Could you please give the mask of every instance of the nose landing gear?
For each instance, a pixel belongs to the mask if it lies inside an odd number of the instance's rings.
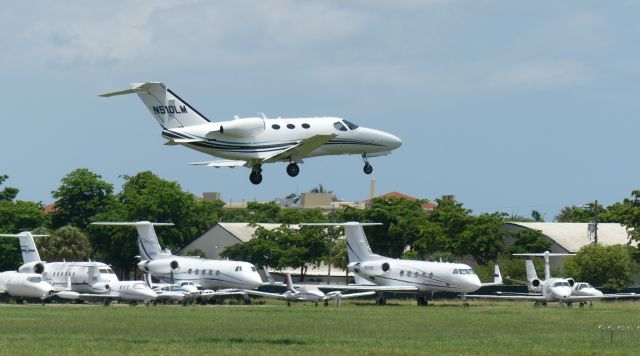
[[[373,168],[369,163],[366,154],[363,154],[362,157],[365,164],[363,168],[364,173],[368,175],[372,173],[373,169]]]

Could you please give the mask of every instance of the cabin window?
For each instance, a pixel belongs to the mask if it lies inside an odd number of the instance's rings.
[[[209,276],[212,276],[213,272],[213,270],[209,270]]]
[[[404,276],[404,270],[401,270],[400,272],[400,276]]]
[[[354,130],[358,128],[359,126],[349,121],[345,120],[342,121],[350,128],[348,129]]]
[[[288,127],[286,128],[293,129],[295,128],[295,125],[291,124],[287,124],[286,126]]]
[[[192,273],[192,269],[189,269],[188,272],[188,274],[191,274]]]
[[[220,271],[218,270],[216,270],[216,276],[220,275]]]
[[[280,125],[276,124],[274,124],[271,126],[274,130],[278,130],[280,129]]]
[[[338,121],[339,122],[335,122],[333,125],[336,130],[343,131],[347,131],[347,128],[342,123]]]
[[[459,274],[458,269],[454,269],[453,274]]]
[[[306,123],[303,123],[301,126],[303,127],[301,128],[308,129],[310,128],[310,125]]]
[[[252,272],[256,272],[257,271],[255,267],[253,265],[251,268]]]
[[[242,272],[242,266],[237,266],[235,269],[236,272]]]
[[[199,270],[197,269],[196,268],[194,274],[197,275],[199,274]]]

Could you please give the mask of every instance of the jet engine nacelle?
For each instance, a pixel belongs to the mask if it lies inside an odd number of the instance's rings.
[[[46,262],[40,261],[36,261],[34,262],[26,263],[19,267],[18,272],[23,273],[33,273],[42,274],[44,271]]]
[[[239,119],[230,121],[220,122],[220,133],[226,135],[243,138],[254,136],[261,133],[265,130],[265,121],[261,118],[248,118],[244,119]]]
[[[177,260],[169,259],[154,260],[150,261],[141,261],[138,265],[139,268],[144,271],[153,274],[167,274],[177,270],[179,268],[179,264]]]
[[[108,283],[100,282],[92,285],[91,288],[95,293],[106,293],[110,291],[111,289],[110,285]]]
[[[380,276],[390,271],[391,267],[389,263],[384,261],[372,261],[368,262],[363,262],[351,264],[347,265],[349,270],[358,273],[370,276]]]
[[[574,279],[572,278],[567,278],[567,281],[572,288],[575,284],[576,283]]]

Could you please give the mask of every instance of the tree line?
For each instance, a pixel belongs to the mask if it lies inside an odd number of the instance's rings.
[[[291,226],[303,222],[377,222],[383,225],[367,228],[367,234],[372,251],[389,257],[452,261],[468,255],[479,265],[478,271],[481,276],[490,279],[493,263],[499,261],[505,275],[524,278],[524,263],[518,259],[511,259],[510,254],[520,252],[542,252],[550,247],[550,242],[539,231],[529,230],[510,234],[510,243],[506,242],[505,223],[516,218],[502,212],[475,214],[460,202],[448,199],[435,199],[436,207],[428,211],[421,208],[428,200],[410,200],[391,197],[372,199],[364,210],[350,207],[327,212],[317,209],[282,208],[274,202],[263,203],[249,202],[244,210],[224,208],[224,202],[199,200],[192,194],[183,190],[177,182],[165,180],[149,171],[141,172],[133,176],[122,176],[124,182],[119,193],[114,193],[114,186],[99,175],[81,167],[63,177],[57,190],[52,192],[56,209],[46,214],[41,203],[16,200],[19,189],[5,186],[0,193],[0,232],[15,233],[26,230],[51,236],[37,241],[43,260],[100,260],[111,264],[125,276],[136,269],[138,250],[135,230],[118,227],[96,227],[89,224],[93,221],[138,221],[173,222],[174,226],[157,230],[161,245],[175,251],[191,242],[219,222],[280,223],[280,227],[273,230],[257,228],[255,237],[247,243],[231,247],[222,253],[226,257],[250,261],[259,266],[299,268],[303,277],[309,266],[327,262],[331,253],[333,265],[346,266],[346,250],[344,242],[336,239],[342,231],[311,226],[296,229]],[[635,190],[631,197],[608,207],[599,207],[601,221],[622,223],[628,230],[630,241],[638,241],[637,227],[640,222],[640,190]],[[589,269],[584,262],[602,256],[625,254],[629,256],[629,276],[638,257],[637,249],[622,247],[622,251],[587,251],[593,258],[574,258],[567,268],[578,276],[589,276],[580,273]],[[0,262],[1,270],[14,269],[22,263],[17,239],[0,238],[0,254],[6,257]],[[591,208],[570,206],[563,209],[558,216],[558,221],[575,222],[590,221]],[[607,278],[600,284],[619,287],[631,279],[615,280]],[[531,217],[541,221],[541,215],[534,211]],[[0,175],[0,186],[9,178]]]

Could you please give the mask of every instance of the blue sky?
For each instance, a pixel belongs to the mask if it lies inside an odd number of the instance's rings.
[[[286,176],[284,163],[266,166],[262,185],[249,184],[247,168],[219,169],[189,166],[188,162],[207,160],[208,156],[180,147],[164,146],[160,128],[135,96],[100,98],[97,94],[127,87],[129,82],[162,81],[209,118],[224,120],[263,112],[270,116],[340,116],[364,126],[388,131],[402,138],[404,145],[390,156],[372,159],[378,193],[397,191],[430,200],[451,193],[475,212],[500,211],[528,216],[534,208],[552,218],[563,206],[597,200],[607,204],[623,199],[640,186],[637,153],[640,67],[638,1],[468,1],[444,0],[356,1],[94,1],[30,1],[6,3],[0,15],[0,67],[3,138],[0,142],[0,173],[11,176],[7,184],[20,189],[19,199],[52,202],[50,192],[58,187],[61,178],[75,168],[87,167],[120,189],[123,176],[150,170],[198,195],[205,191],[220,191],[225,201],[266,200],[323,185],[345,200],[367,199],[370,177],[363,174],[359,156],[327,157],[306,160],[297,179]]]

